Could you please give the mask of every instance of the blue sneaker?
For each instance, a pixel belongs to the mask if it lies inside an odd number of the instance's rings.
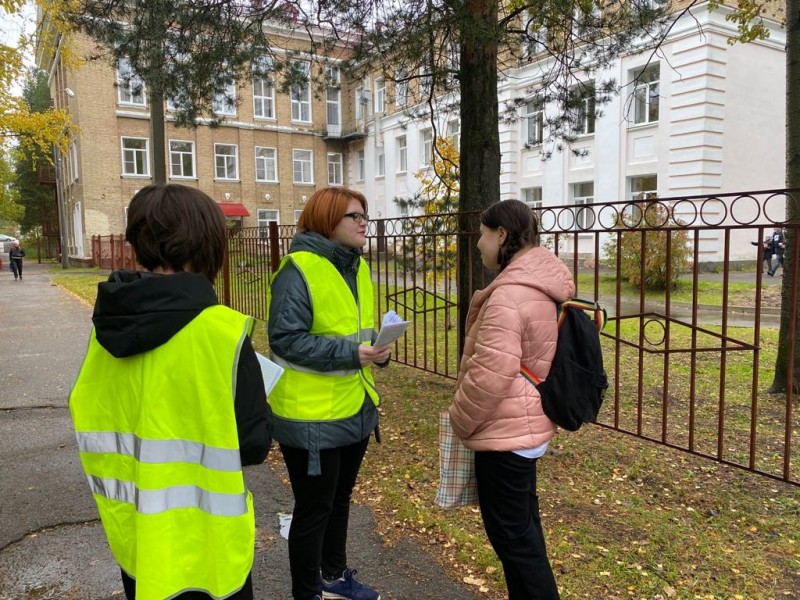
[[[380,594],[374,590],[367,586],[362,584],[355,579],[356,569],[345,569],[343,575],[339,578],[330,582],[322,578],[321,580],[322,596],[323,600],[380,600]]]

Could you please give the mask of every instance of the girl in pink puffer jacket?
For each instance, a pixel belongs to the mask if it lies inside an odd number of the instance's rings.
[[[555,353],[557,337],[556,304],[572,297],[576,291],[572,275],[563,262],[547,249],[539,245],[538,221],[534,212],[522,202],[510,200],[495,203],[481,215],[480,238],[477,245],[485,268],[501,271],[485,289],[475,293],[471,301],[466,324],[466,336],[455,397],[449,411],[452,427],[465,446],[474,450],[479,503],[487,535],[504,568],[510,600],[552,600],[560,598],[546,552],[536,492],[536,465],[557,428],[544,413],[537,390],[519,372],[522,363],[541,379],[546,379]]]

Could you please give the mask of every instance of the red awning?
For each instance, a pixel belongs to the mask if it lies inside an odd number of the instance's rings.
[[[243,204],[239,203],[223,202],[218,203],[221,208],[224,215],[228,217],[243,217],[250,216],[249,212]]]

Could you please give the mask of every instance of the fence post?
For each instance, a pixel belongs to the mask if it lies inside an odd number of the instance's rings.
[[[270,253],[270,269],[272,273],[276,273],[280,262],[279,233],[278,224],[271,220],[268,224],[268,228],[269,234],[268,238]]]
[[[377,243],[377,250],[380,257],[380,253],[386,253],[385,220],[382,219],[377,221],[376,225]]]
[[[231,289],[230,266],[230,254],[231,236],[229,235],[229,231],[226,230],[226,236],[227,240],[225,246],[225,251],[223,263],[222,274],[223,281],[222,284],[222,304],[230,308],[231,304]]]

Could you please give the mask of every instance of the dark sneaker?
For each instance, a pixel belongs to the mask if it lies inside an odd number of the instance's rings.
[[[341,577],[333,581],[329,582],[324,579],[321,580],[322,596],[322,600],[380,600],[380,594],[374,590],[367,586],[362,584],[355,579],[356,569],[346,569]]]

